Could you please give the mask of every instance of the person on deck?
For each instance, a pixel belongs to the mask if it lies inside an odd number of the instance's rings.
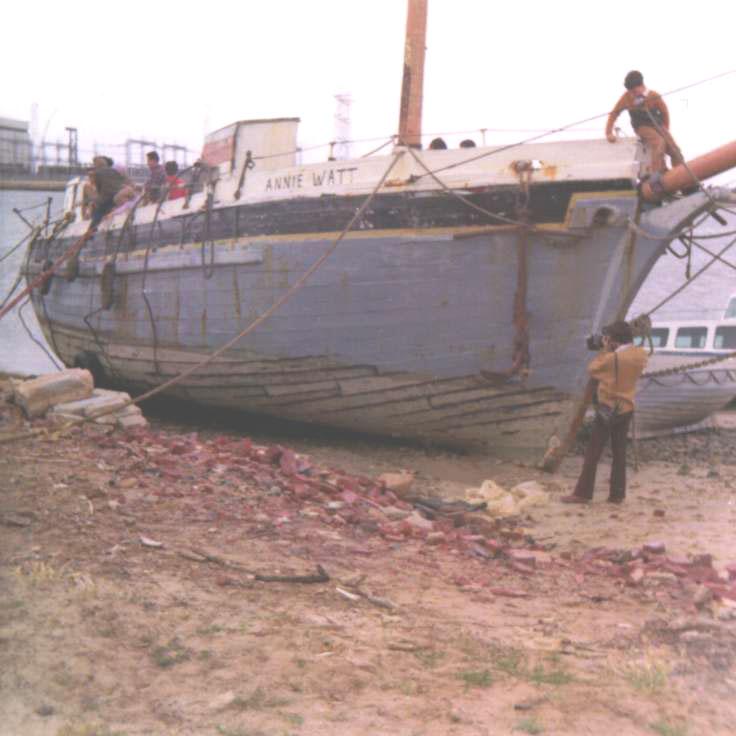
[[[127,181],[125,177],[109,165],[105,156],[96,156],[93,160],[94,169],[90,177],[91,182],[94,186],[95,196],[90,225],[90,229],[96,228],[104,217],[114,209],[117,204],[116,199],[120,192],[125,188]]]
[[[91,218],[97,197],[97,193],[94,182],[95,180],[94,176],[95,172],[94,167],[86,170],[88,176],[82,187],[82,194],[81,205],[82,217],[85,221]]]
[[[636,135],[644,142],[651,153],[651,174],[660,174],[666,172],[665,154],[669,154],[673,167],[684,162],[681,152],[669,131],[670,124],[669,111],[660,94],[646,89],[642,73],[635,70],[627,74],[624,81],[626,90],[608,116],[605,132],[607,140],[612,143],[616,142],[617,138],[614,132],[614,124],[621,113],[626,109],[629,113],[632,127]]]
[[[166,184],[166,172],[164,168],[160,163],[159,155],[156,151],[152,151],[146,154],[147,164],[149,171],[149,177],[144,186],[144,199],[143,204],[148,204],[160,201]]]
[[[185,197],[187,193],[187,189],[184,180],[178,176],[178,165],[176,161],[169,161],[165,163],[166,178],[168,189],[168,199],[173,200]]]
[[[612,462],[608,502],[618,504],[624,501],[626,494],[626,457],[628,430],[633,416],[636,385],[646,366],[648,356],[645,348],[633,346],[633,337],[630,325],[623,321],[617,321],[603,328],[602,348],[598,355],[589,363],[588,370],[590,377],[598,381],[595,419],[589,443],[586,449],[582,470],[573,493],[560,499],[565,503],[588,503],[592,499],[598,463],[610,436],[612,453]]]

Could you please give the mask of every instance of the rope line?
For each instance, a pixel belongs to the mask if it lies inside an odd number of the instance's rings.
[[[529,137],[511,144],[467,158],[462,161],[451,164],[435,169],[433,173],[438,173],[450,169],[478,160],[510,150],[516,147],[521,146],[539,140],[555,133],[563,132],[579,125],[601,119],[606,117],[610,114],[610,110],[587,118],[576,121],[534,136]],[[736,68],[713,76],[682,87],[671,90],[660,95],[662,97],[668,96],[715,80],[732,74],[736,74]]]
[[[421,138],[429,138],[453,135],[465,135],[488,132],[493,133],[536,133],[536,135],[478,155],[445,167],[434,169],[435,173],[495,154],[535,141],[553,134],[566,131],[584,124],[601,119],[609,115],[611,111],[607,111],[559,127],[547,129],[501,128],[488,128],[484,127],[461,131],[448,131],[436,133],[423,133]],[[659,96],[664,97],[668,96],[715,81],[719,79],[736,73],[736,69],[732,69],[668,91]],[[336,142],[331,141],[304,147],[299,147],[282,152],[253,157],[253,160],[262,160],[327,148]],[[375,142],[385,140],[387,135],[376,137],[350,140],[345,142],[351,144]],[[395,135],[389,137],[394,140]]]
[[[642,374],[641,378],[653,378],[663,376],[674,375],[688,371],[707,367],[731,359],[736,358],[736,350],[725,354],[689,364],[683,364],[670,368],[649,372]]]
[[[76,241],[55,261],[50,265],[48,269],[44,270],[17,296],[7,304],[0,308],[0,320],[6,316],[17,304],[30,294],[32,290],[39,287],[55,274],[59,267],[68,259],[78,253],[95,232],[89,230]]]
[[[323,253],[272,306],[254,320],[244,329],[201,361],[165,382],[117,407],[113,407],[92,417],[81,417],[62,426],[54,434],[58,436],[72,427],[88,422],[130,405],[140,403],[172,387],[202,368],[211,363],[249,334],[270,317],[293,297],[332,254],[346,236],[360,220],[398,161],[404,154],[403,150],[396,153],[375,187],[338,236],[326,249]],[[42,428],[24,434],[0,439],[0,444],[3,444],[35,436],[44,432]]]
[[[649,316],[658,310],[685,289],[690,284],[694,281],[703,273],[707,270],[718,260],[723,256],[723,254],[736,244],[736,236],[704,266],[696,272],[690,280],[685,282],[679,287],[661,301],[654,307],[646,313]]]
[[[44,352],[56,369],[56,370],[61,372],[62,368],[47,348],[32,332],[27,324],[23,315],[23,311],[30,302],[30,297],[28,297],[19,308],[17,313],[20,321],[25,331],[30,339]]]
[[[8,258],[19,249],[31,238],[35,238],[40,232],[41,228],[36,225],[32,231],[28,233],[15,245],[9,250],[0,257],[0,264]]]
[[[448,194],[456,198],[470,208],[493,219],[498,220],[506,224],[522,227],[529,231],[551,235],[549,232],[527,223],[492,212],[474,203],[461,194],[457,191],[452,189],[437,176],[435,172],[431,170],[420,157],[414,148],[408,147],[408,150],[412,156],[432,179]],[[555,232],[553,236],[557,237],[580,238],[580,234],[561,232]]]

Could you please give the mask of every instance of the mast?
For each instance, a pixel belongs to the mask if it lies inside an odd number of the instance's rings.
[[[399,143],[421,149],[421,123],[426,32],[428,0],[408,0],[404,64],[400,108],[399,135]]]

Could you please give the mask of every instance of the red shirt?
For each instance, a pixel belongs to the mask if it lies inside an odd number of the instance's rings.
[[[169,188],[168,200],[172,200],[185,197],[187,193],[187,190],[184,181],[176,175],[168,175],[166,178]]]

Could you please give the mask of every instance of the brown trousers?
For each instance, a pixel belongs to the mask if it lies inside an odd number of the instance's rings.
[[[585,453],[583,467],[574,492],[576,496],[590,500],[593,495],[597,469],[601,456],[610,436],[612,453],[612,461],[609,496],[609,500],[624,500],[626,493],[626,456],[628,431],[633,415],[633,411],[619,416],[611,427],[607,426],[596,416],[591,437]]]
[[[656,128],[649,126],[640,126],[635,131],[638,137],[644,142],[651,153],[651,169],[650,173],[664,173],[667,169],[665,158],[665,154],[669,155],[673,166],[681,164],[684,160],[678,146],[668,131],[664,131],[664,137]]]

